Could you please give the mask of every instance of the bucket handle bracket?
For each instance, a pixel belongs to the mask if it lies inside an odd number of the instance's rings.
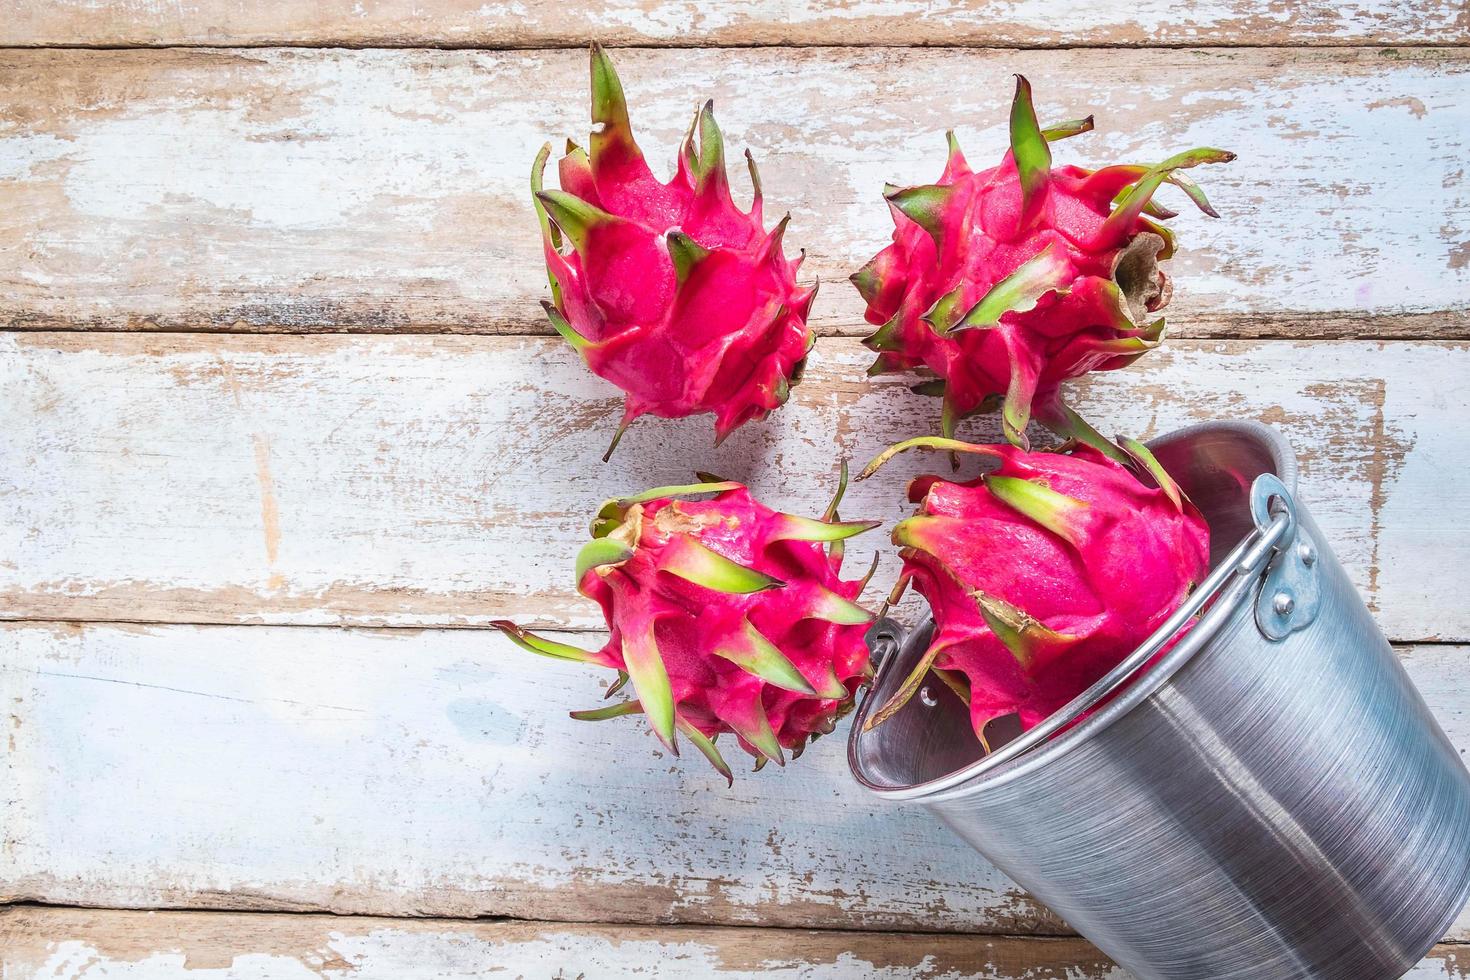
[[[1273,552],[1255,597],[1255,618],[1259,632],[1269,640],[1279,641],[1308,626],[1315,620],[1321,600],[1317,546],[1298,522],[1294,499],[1282,481],[1272,474],[1261,474],[1253,483],[1250,496],[1251,512],[1257,527],[1264,532],[1275,522],[1284,519],[1287,525],[1270,546]]]
[[[903,646],[907,639],[910,631],[897,621],[884,616],[872,624],[864,638],[869,648],[871,661],[875,670],[882,668],[883,664]]]

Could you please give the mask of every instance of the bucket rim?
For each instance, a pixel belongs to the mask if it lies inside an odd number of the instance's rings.
[[[862,755],[863,724],[871,710],[876,683],[866,688],[854,713],[848,739],[848,763],[854,779],[872,794],[890,800],[929,803],[938,802],[1007,783],[1076,749],[1112,725],[1150,697],[1239,616],[1253,616],[1247,599],[1258,576],[1237,570],[1215,589],[1217,597],[1201,614],[1194,626],[1151,665],[1138,667],[1120,676],[1108,687],[1104,702],[1092,702],[1093,714],[1076,721],[1090,705],[1076,706],[1086,698],[1086,691],[1047,719],[1066,716],[1061,724],[1072,724],[1012,758],[997,762],[991,753],[948,773],[914,784],[895,784],[870,777]],[[1199,422],[1148,441],[1151,449],[1214,434],[1230,434],[1255,443],[1266,451],[1272,468],[1264,471],[1277,477],[1294,498],[1297,493],[1298,464],[1292,448],[1275,429],[1253,420]],[[1250,531],[1232,551],[1213,566],[1209,575],[1223,574],[1227,565],[1238,564]],[[909,649],[907,638],[922,632],[933,620],[928,615],[905,634],[905,643],[890,656],[895,660]],[[1158,639],[1167,627],[1162,627],[1123,661]]]

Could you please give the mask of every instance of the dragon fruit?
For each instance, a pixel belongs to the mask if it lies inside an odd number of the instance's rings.
[[[869,718],[869,726],[885,721],[909,699],[930,671],[968,701],[974,730],[988,749],[985,725],[1004,716],[1017,715],[1023,731],[1047,717],[1110,671],[1169,618],[1209,571],[1209,530],[1203,518],[1147,448],[1134,440],[1067,445],[1057,452],[1028,452],[1009,445],[978,445],[927,436],[900,443],[877,457],[858,478],[865,478],[897,453],[917,446],[981,454],[999,461],[995,470],[965,483],[921,475],[909,485],[909,499],[920,504],[917,514],[899,523],[892,534],[905,563],[892,602],[910,581],[931,606],[936,628],[929,648],[895,694]]]
[[[552,148],[544,145],[533,166],[532,186],[553,300],[543,304],[554,328],[579,352],[593,372],[626,392],[624,416],[604,459],[609,458],[630,422],[645,413],[669,419],[713,412],[717,444],[736,428],[781,406],[798,380],[814,338],[806,322],[818,288],[798,286],[795,276],[802,259],[786,260],[782,244],[789,214],[767,232],[763,225],[761,184],[752,156],[746,152],[755,197],[749,211],[741,211],[732,201],[722,137],[709,101],[698,110],[678,153],[676,173],[667,184],[655,178],[633,136],[621,83],[602,47],[591,49],[592,133],[587,150],[569,142],[559,165],[560,190],[543,189],[543,172]]]
[[[1205,214],[1219,216],[1183,169],[1234,159],[1234,154],[1208,147],[1186,151],[1155,166],[1115,165],[1092,172],[1075,166],[1052,167],[1050,142],[1092,130],[1092,117],[1043,129],[1038,125],[1027,81],[1019,75],[1010,117],[1010,149],[998,167],[972,172],[950,132],[948,162],[937,184],[884,189],[896,226],[891,243],[851,278],[867,304],[866,319],[880,327],[863,342],[878,353],[869,375],[925,368],[938,377],[915,390],[943,397],[941,430],[949,438],[959,418],[1000,405],[1006,439],[1026,449],[1025,429],[1031,417],[1070,435],[1080,423],[1058,400],[1058,384],[1089,372],[1122,367],[1162,341],[1165,320],[1154,315],[1170,300],[1171,282],[1157,264],[1175,254],[1172,233],[1151,219],[1175,216],[1151,200],[1165,181],[1182,188]]]
[[[872,674],[864,635],[874,616],[855,602],[869,579],[846,581],[839,577],[845,539],[878,525],[838,520],[837,509],[846,481],[845,466],[836,496],[821,520],[772,511],[754,499],[744,485],[705,476],[700,484],[660,488],[603,503],[575,566],[580,593],[600,603],[611,635],[599,651],[587,651],[532,634],[507,621],[491,623],[520,646],[534,653],[612,668],[620,673],[608,696],[631,680],[637,698],[571,716],[590,721],[643,712],[659,740],[677,756],[676,732],[688,738],[729,781],[733,777],[714,740],[720,733],[733,733],[760,768],[768,760],[784,766],[786,749],[799,756],[810,740],[832,731],[836,720],[852,708],[857,687]]]

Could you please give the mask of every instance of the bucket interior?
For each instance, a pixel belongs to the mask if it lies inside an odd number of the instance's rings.
[[[1148,442],[1151,450],[1203,514],[1211,530],[1212,564],[1221,561],[1254,527],[1249,504],[1250,486],[1261,473],[1274,474],[1295,493],[1297,470],[1293,453],[1273,430],[1253,422],[1216,422],[1189,427]],[[906,791],[964,769],[982,759],[985,752],[972,731],[967,705],[941,683],[927,683],[903,708],[871,732],[860,731],[867,710],[857,712],[849,742],[849,762],[859,781],[876,791]],[[928,646],[933,625],[926,620],[912,631],[883,668],[877,685],[867,693],[864,708],[886,702]],[[1019,725],[1007,732],[1002,720],[986,730],[996,748],[1020,734]]]

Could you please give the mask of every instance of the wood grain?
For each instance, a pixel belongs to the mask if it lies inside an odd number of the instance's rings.
[[[634,425],[610,465],[596,462],[621,412],[615,390],[590,374],[562,342],[543,338],[242,336],[37,333],[0,338],[0,618],[417,626],[472,625],[507,616],[532,624],[582,628],[601,626],[595,607],[574,592],[570,565],[596,503],[609,495],[687,480],[697,465],[747,482],[775,507],[818,514],[831,494],[840,457],[861,464],[889,444],[936,427],[936,401],[911,394],[903,377],[871,382],[861,376],[870,355],[850,339],[823,339],[790,404],[766,422],[747,427],[714,451],[708,418]],[[1168,344],[1125,371],[1096,375],[1071,387],[1073,404],[1105,430],[1151,436],[1200,420],[1253,417],[1280,427],[1303,459],[1302,494],[1391,639],[1470,640],[1470,615],[1454,577],[1424,571],[1470,563],[1469,496],[1457,473],[1469,456],[1470,346],[1462,343],[1192,342]],[[920,453],[853,487],[843,513],[893,523],[907,513],[901,490],[908,476],[941,463]],[[897,575],[885,529],[854,540],[850,562],[860,569],[874,549],[886,552],[873,595]],[[991,417],[968,422],[962,433],[978,440],[999,438]]]
[[[586,136],[586,56],[582,51],[178,50],[0,52],[0,285],[0,325],[21,329],[549,333],[538,305],[546,290],[527,187],[530,161],[543,141]],[[1154,160],[1190,145],[1224,144],[1241,158],[1200,176],[1225,219],[1182,214],[1173,319],[1177,336],[1470,337],[1470,208],[1464,166],[1470,122],[1464,49],[998,51],[866,49],[633,50],[617,56],[651,160],[668,165],[695,100],[714,95],[732,148],[750,145],[761,164],[769,212],[793,211],[789,245],[808,249],[806,273],[828,281],[814,315],[822,332],[865,333],[858,294],[842,280],[886,241],[892,228],[881,185],[934,180],[942,163],[944,129],[955,126],[974,163],[999,158],[1013,71],[1031,76],[1046,118],[1097,113],[1100,131],[1058,147],[1058,161]]]
[[[1124,980],[1124,975],[1088,943],[1075,939],[1022,939],[880,933],[872,934],[786,930],[630,926],[614,927],[531,922],[411,921],[371,918],[191,913],[148,914],[132,912],[23,908],[0,913],[0,967],[8,980],[76,980],[98,976],[190,980],[248,976],[287,980],[350,977],[354,980],[423,980],[488,974],[544,978],[639,976],[648,978],[822,980],[936,978]],[[1450,952],[1432,953],[1431,963]]]
[[[507,916],[540,919],[1055,934],[1065,926],[920,808],[874,799],[853,783],[845,762],[845,725],[784,770],[740,771],[732,789],[699,758],[668,759],[643,725],[627,720],[595,724],[569,720],[566,711],[597,705],[608,672],[532,657],[488,631],[41,624],[0,626],[1,798],[7,801],[0,860],[0,899],[83,905],[309,911],[394,915]],[[1470,646],[1428,645],[1398,651],[1440,724],[1462,752],[1470,747]],[[1449,933],[1470,940],[1470,909]],[[587,644],[596,636],[559,636]]]
[[[1470,264],[1465,50],[1398,46],[1470,44],[1470,11],[1449,0],[1087,4],[605,0],[581,5],[418,0],[241,5],[233,0],[17,0],[0,23],[0,331],[0,398],[0,620],[0,900],[217,911],[142,912],[30,906],[0,907],[0,976],[433,978],[496,971],[533,976],[1126,978],[1107,959],[921,811],[861,796],[846,773],[839,732],[786,771],[744,774],[732,790],[695,760],[668,760],[638,724],[581,725],[565,715],[598,697],[597,673],[532,659],[475,626],[498,616],[583,630],[598,623],[566,579],[587,510],[609,491],[683,479],[693,456],[795,511],[822,506],[839,456],[863,460],[888,442],[932,427],[933,406],[896,381],[862,382],[864,355],[851,339],[824,340],[790,409],[710,452],[705,422],[640,426],[611,466],[591,467],[616,414],[616,399],[556,342],[508,335],[547,333],[536,303],[545,294],[525,184],[536,146],[586,131],[584,41],[648,46],[618,54],[650,157],[667,162],[696,97],[716,96],[730,141],[758,154],[772,211],[791,207],[808,274],[828,280],[815,323],[845,339],[867,331],[846,276],[888,237],[880,184],[931,180],[952,124],[977,163],[998,152],[1011,71],[1031,76],[1048,117],[1096,112],[1103,130],[1060,150],[1063,160],[1153,159],[1197,142],[1229,146],[1242,159],[1203,178],[1226,220],[1181,217],[1175,344],[1138,370],[1077,385],[1076,405],[1113,428],[1149,435],[1201,418],[1254,417],[1279,425],[1302,451],[1304,495],[1388,634],[1399,640],[1470,641],[1470,615],[1451,570],[1470,560],[1467,493],[1454,478],[1467,454]],[[1470,751],[1470,646],[1441,643],[1397,649],[1460,752]],[[1470,977],[1470,908],[1410,977]],[[849,507],[892,524],[912,463],[853,490]],[[271,45],[549,50],[295,50]],[[918,50],[908,45],[1065,50]],[[319,331],[431,337],[312,337]],[[14,50],[138,45],[156,50]]]
[[[597,37],[606,43],[652,45],[946,45],[1014,47],[1172,45],[1204,46],[1465,43],[1470,37],[1464,6],[1445,0],[1268,3],[1264,0],[1216,0],[1173,3],[1151,0],[1115,5],[1081,3],[1039,4],[1024,0],[881,3],[873,0],[702,0],[605,0],[574,4],[529,0],[515,4],[489,4],[474,0],[367,0],[243,5],[229,0],[209,0],[167,5],[151,0],[120,0],[100,5],[89,0],[17,0],[0,28],[0,45],[249,45],[541,47],[583,43]]]
[[[650,926],[592,926],[545,922],[408,921],[376,918],[183,912],[153,913],[83,909],[23,907],[0,912],[0,968],[8,980],[77,980],[99,976],[161,980],[262,977],[278,980],[425,980],[503,972],[511,976],[567,978],[636,975],[662,980],[817,980],[940,978],[955,980],[1128,980],[1128,976],[1087,942],[1073,938],[1027,939],[950,935]],[[1407,980],[1466,976],[1470,948],[1442,944],[1406,975]]]

